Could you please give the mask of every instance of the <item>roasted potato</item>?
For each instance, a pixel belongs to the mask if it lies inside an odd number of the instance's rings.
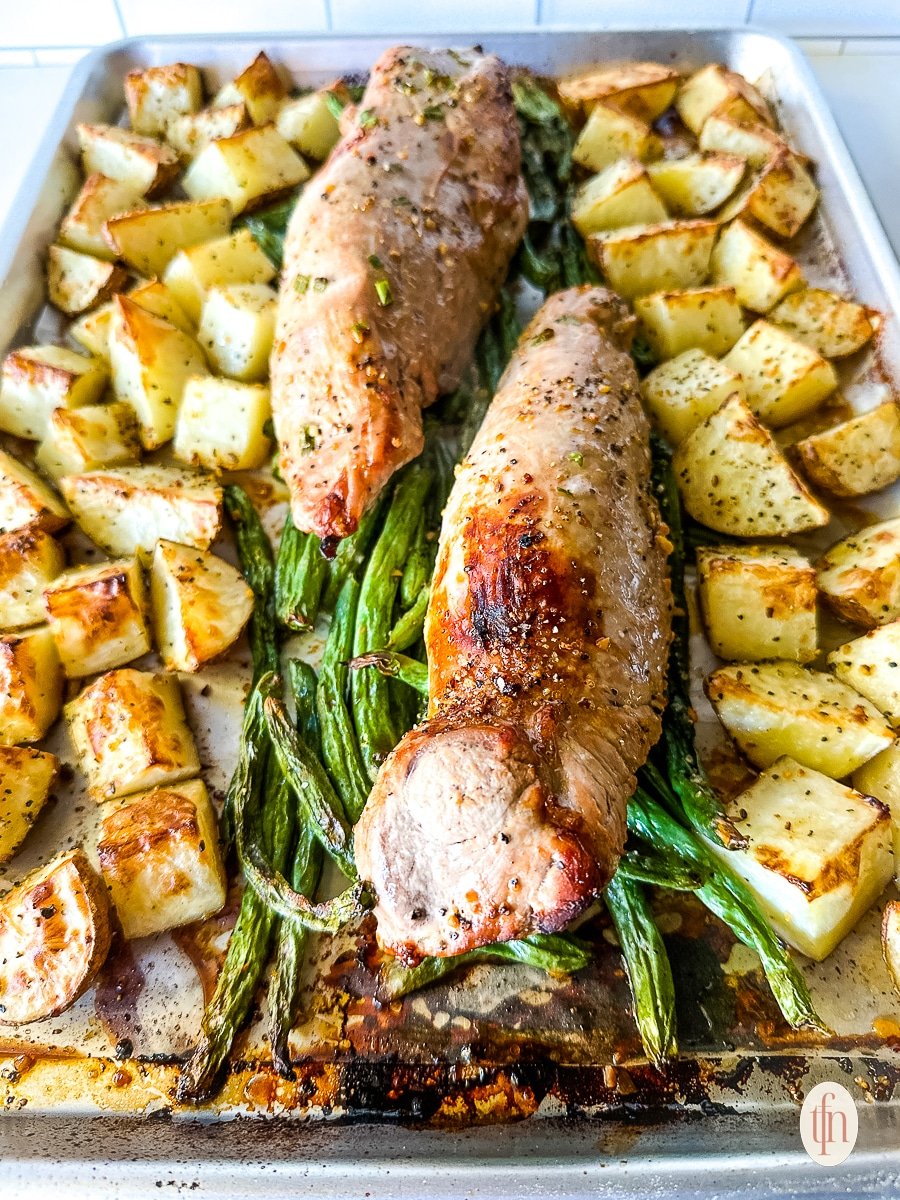
[[[43,588],[54,580],[65,568],[65,556],[59,542],[37,527],[0,534],[0,631],[18,630],[39,624],[44,621]]]
[[[572,221],[583,236],[601,230],[611,230],[631,225],[666,221],[667,215],[665,205],[652,187],[646,170],[640,162],[634,159],[621,159],[611,164],[581,186],[574,197],[571,213]]]
[[[110,949],[111,931],[106,888],[81,849],[65,851],[29,875],[0,899],[0,1023],[19,1025],[57,1015],[72,1005],[94,980]]]
[[[675,99],[675,106],[682,121],[695,135],[699,135],[707,121],[713,116],[730,118],[737,121],[760,122],[765,125],[773,125],[772,113],[763,95],[741,75],[719,64],[712,63],[703,67],[680,84]]]
[[[577,164],[594,171],[600,171],[622,158],[634,158],[644,161],[652,155],[656,146],[656,140],[650,127],[646,122],[603,104],[595,104],[576,141],[573,151],[573,159]]]
[[[100,801],[131,794],[159,786],[175,784],[199,774],[200,765],[193,736],[187,724],[177,679],[174,675],[143,672],[128,667],[103,674],[66,705],[65,712],[70,735],[93,798]]]
[[[32,471],[21,464],[4,450],[0,449],[0,533],[29,528],[39,528],[51,534],[68,524],[71,518],[66,508],[55,493]]]
[[[250,118],[245,105],[238,103],[219,108],[209,108],[196,113],[174,117],[169,123],[167,129],[167,141],[185,158],[193,158],[208,146],[212,141],[229,137],[250,126]]]
[[[200,72],[196,66],[180,62],[129,71],[125,78],[125,94],[132,129],[141,134],[155,135],[164,138],[170,122],[178,116],[197,112],[203,104],[203,85]]]
[[[234,104],[244,104],[254,125],[261,126],[273,121],[280,107],[287,97],[287,90],[273,64],[264,52],[260,52],[252,62],[232,81],[221,88],[213,102],[213,108],[230,106]]]
[[[101,869],[125,937],[130,940],[208,918],[221,909],[226,899],[226,877],[219,853],[215,815],[203,781],[198,779],[176,785],[169,785],[108,802],[101,807],[98,853]]]
[[[39,441],[47,433],[51,415],[57,409],[74,409],[94,403],[101,398],[108,382],[108,368],[100,358],[88,357],[65,348],[54,346],[32,346],[11,351],[4,359],[0,384],[0,429],[23,438]]]
[[[253,611],[253,594],[240,573],[231,565],[215,555],[162,539],[157,543],[151,570],[150,585],[154,634],[161,658],[169,670],[193,672],[228,649],[238,638]]]
[[[82,123],[75,127],[81,149],[83,169],[86,175],[99,173],[129,185],[137,196],[152,196],[166,189],[175,179],[179,170],[179,157],[172,148],[152,138],[111,125]]]
[[[900,741],[895,741],[892,745],[871,759],[856,771],[852,778],[853,787],[864,794],[872,796],[883,802],[891,810],[891,822],[893,839],[895,878],[900,874]]]
[[[793,338],[782,329],[764,320],[757,320],[742,336],[725,357],[725,363],[743,377],[749,406],[767,425],[777,428],[790,424],[815,411],[837,386],[837,376],[833,367],[812,349]]]
[[[52,245],[48,252],[47,282],[48,298],[53,305],[67,315],[76,315],[84,312],[104,301],[124,286],[127,280],[127,273],[118,264],[57,245]]]
[[[783,138],[772,129],[754,121],[749,123],[731,117],[714,115],[705,120],[699,136],[699,149],[709,152],[721,152],[745,159],[749,166],[756,168],[764,166],[774,155],[787,147]]]
[[[150,642],[145,618],[146,602],[143,574],[136,560],[126,559],[93,566],[73,568],[60,575],[44,589],[43,598],[47,618],[64,671],[69,678],[80,678],[123,665],[149,652]]]
[[[54,641],[46,625],[0,636],[0,746],[34,742],[42,739],[58,716],[62,698],[62,672]]]
[[[196,201],[222,197],[229,200],[236,214],[269,204],[281,198],[309,177],[310,172],[304,161],[273,125],[263,125],[241,131],[229,137],[210,142],[195,158],[185,174],[182,183],[187,195]]]
[[[175,467],[146,465],[94,471],[63,477],[59,483],[80,528],[110,554],[122,557],[151,553],[160,537],[205,549],[214,541],[220,530],[222,510],[222,492],[210,475]]]
[[[674,453],[673,465],[684,505],[690,515],[720,533],[750,538],[785,536],[826,525],[830,518],[828,511],[818,503],[793,470],[771,436],[741,397],[735,394],[685,438]]]
[[[612,288],[628,299],[654,292],[696,287],[704,282],[708,274],[711,255],[718,227],[716,221],[699,219],[638,226],[591,234],[587,240],[588,252],[607,279]]]
[[[757,767],[766,768],[787,752],[801,764],[839,780],[892,744],[895,735],[880,712],[854,690],[831,675],[803,667],[791,661],[778,661],[744,664],[730,664],[714,671],[706,680],[706,692],[721,721],[746,757]]]
[[[672,358],[693,347],[713,356],[723,355],[741,338],[745,327],[741,308],[733,288],[726,286],[707,286],[673,291],[660,291],[634,299],[633,306],[651,346],[660,358]]]
[[[275,291],[265,284],[239,284],[210,288],[205,297],[197,337],[215,371],[244,382],[261,382],[268,376],[268,362],[273,343],[277,300]]]
[[[747,184],[718,213],[720,221],[727,222],[739,216],[748,215],[780,236],[790,238],[797,234],[811,214],[818,200],[818,189],[799,156],[785,146],[776,152]]]
[[[823,960],[847,934],[883,891],[893,871],[889,809],[877,800],[835,781],[785,756],[773,764],[736,802],[746,815],[737,821],[738,828],[750,839],[747,850],[718,852],[725,862],[744,879],[775,930],[793,947],[817,961]]]
[[[268,385],[244,383],[217,377],[202,376],[188,379],[179,411],[173,446],[176,457],[189,464],[219,471],[252,469],[262,467],[271,454],[272,442],[264,430],[272,415]]]
[[[817,595],[815,570],[803,555],[788,547],[736,546],[732,547],[698,547],[696,553],[699,598],[710,645],[716,655],[724,660],[752,662],[775,658],[807,663],[817,656]]]
[[[30,747],[4,746],[0,748],[0,864],[7,862],[15,853],[27,835],[45,805],[58,769],[58,759],[53,755]]]
[[[142,282],[127,293],[127,297],[130,301],[156,316],[161,318],[187,334],[194,335],[196,327],[170,289],[158,279],[153,279]]]
[[[107,220],[123,212],[142,207],[145,203],[131,184],[95,173],[86,179],[78,195],[60,225],[58,240],[61,245],[73,250],[102,259],[113,259],[115,254],[104,237],[104,227]]]
[[[827,661],[837,677],[867,699],[895,725],[900,725],[900,620],[894,620],[841,646],[830,654]]]
[[[829,291],[817,288],[806,288],[786,297],[770,315],[770,321],[786,329],[793,337],[828,358],[844,357],[856,352],[872,338],[880,322],[878,315],[861,305],[844,299]]]
[[[333,114],[322,92],[315,92],[298,98],[285,101],[278,110],[275,120],[277,130],[283,138],[305,157],[318,161],[325,159],[340,137],[339,123]]]
[[[642,381],[641,390],[645,405],[656,424],[671,443],[675,446],[704,420],[717,410],[728,397],[734,394],[743,396],[743,385],[739,376],[724,364],[699,349],[689,349],[654,368]]]
[[[832,609],[846,621],[869,629],[900,618],[900,519],[892,519],[863,529],[844,538],[829,549],[817,562],[817,578],[819,590]]]
[[[229,233],[232,216],[231,205],[227,199],[215,197],[206,200],[176,202],[125,212],[106,221],[105,236],[113,251],[140,274],[149,277],[162,275],[165,268],[178,250],[225,236]]]
[[[888,486],[900,478],[900,408],[891,400],[863,414],[824,431],[805,438],[790,447],[789,454],[813,484],[825,488],[835,496],[850,497],[865,495]]]
[[[653,187],[661,196],[670,212],[687,217],[696,217],[706,215],[723,204],[739,185],[744,176],[746,168],[745,161],[737,156],[717,153],[707,154],[700,153],[677,158],[663,159],[649,164],[647,171]],[[648,218],[638,217],[636,221]]]
[[[598,102],[647,122],[655,121],[672,103],[680,75],[674,68],[655,62],[630,61],[594,66],[562,79],[558,83],[559,96],[564,105],[575,112],[591,112]]]
[[[211,241],[178,252],[170,262],[164,274],[164,281],[186,313],[195,323],[199,322],[206,293],[212,287],[249,283],[262,284],[268,283],[276,276],[276,269],[247,229],[243,228],[225,238]]]
[[[893,984],[895,989],[900,993],[900,901],[892,900],[885,906],[882,922],[882,946],[884,959]]]
[[[48,431],[35,456],[35,461],[39,469],[55,481],[66,475],[79,473],[105,467],[138,463],[140,456],[140,441],[137,420],[133,410],[128,404],[118,403],[91,405],[74,410],[56,409],[51,415]]]
[[[735,290],[739,301],[743,306],[759,313],[766,313],[786,295],[804,286],[803,272],[798,262],[743,221],[736,220],[724,228],[713,251],[711,261],[712,277],[715,282],[732,286]]]

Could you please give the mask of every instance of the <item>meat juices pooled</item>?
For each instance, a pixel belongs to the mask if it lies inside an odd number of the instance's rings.
[[[648,425],[641,407],[637,375],[627,350],[633,322],[620,298],[601,288],[587,287],[557,293],[547,301],[525,331],[451,493],[444,519],[426,630],[430,675],[429,719],[405,736],[383,765],[354,840],[360,875],[376,887],[379,941],[410,964],[427,955],[449,956],[492,942],[561,929],[590,903],[614,873],[624,844],[626,803],[634,788],[634,775],[660,734],[671,620],[665,533],[651,490]]]
[[[345,117],[345,136],[299,198],[287,235],[271,373],[272,406],[282,473],[290,489],[293,519],[297,528],[333,540],[349,535],[395,471],[422,452],[422,409],[457,386],[525,228],[529,204],[521,175],[518,129],[507,68],[498,58],[471,50],[430,52],[401,46],[388,51],[376,62],[360,106]]]

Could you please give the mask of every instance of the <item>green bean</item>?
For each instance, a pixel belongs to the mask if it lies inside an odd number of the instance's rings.
[[[243,574],[254,595],[254,610],[250,620],[249,633],[255,678],[268,671],[277,670],[278,657],[274,609],[274,562],[270,542],[263,528],[257,512],[244,489],[236,485],[229,485],[224,488],[225,506],[234,526],[238,555]]]
[[[419,640],[423,633],[425,619],[430,598],[430,582],[421,589],[412,606],[399,617],[391,630],[384,649],[390,651],[403,652]]]
[[[429,584],[433,562],[433,554],[427,536],[424,511],[420,516],[411,547],[404,566],[400,586],[399,599],[402,610],[408,609],[414,604],[421,590]]]
[[[667,889],[685,891],[697,891],[709,874],[698,867],[689,867],[679,858],[671,854],[665,855],[658,852],[649,852],[629,848],[620,860],[616,874],[630,881],[647,884]]]
[[[351,670],[358,671],[368,668],[375,668],[381,675],[398,680],[412,688],[421,696],[428,697],[428,668],[426,664],[399,653],[386,651],[374,651],[354,658],[350,663]]]
[[[276,268],[281,269],[283,258],[285,237],[291,216],[299,195],[299,190],[282,202],[243,218],[238,223],[248,229],[260,247]]]
[[[280,624],[293,631],[306,631],[314,626],[319,609],[320,600],[329,571],[328,562],[321,552],[319,538],[314,534],[302,533],[296,529],[289,510],[285,520],[275,564],[275,611]]]
[[[556,290],[560,280],[560,266],[558,257],[549,247],[540,253],[534,245],[530,232],[526,231],[519,249],[518,256],[519,269],[526,280],[541,291],[547,293]]]
[[[379,531],[384,509],[384,495],[376,502],[363,516],[355,533],[341,540],[336,551],[335,558],[331,561],[328,579],[322,596],[321,607],[327,612],[332,612],[345,582],[349,577],[357,575],[365,565],[371,548]]]

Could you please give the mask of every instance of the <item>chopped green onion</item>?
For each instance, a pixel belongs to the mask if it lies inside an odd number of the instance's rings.
[[[385,278],[378,278],[374,284],[379,303],[383,307],[390,306],[393,302],[393,297],[389,281]]]

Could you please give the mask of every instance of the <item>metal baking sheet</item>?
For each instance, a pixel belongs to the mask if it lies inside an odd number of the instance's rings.
[[[314,949],[306,978],[306,1019],[295,1032],[296,1081],[276,1081],[262,1054],[259,1020],[245,1036],[219,1102],[198,1115],[172,1110],[177,1058],[195,1041],[204,985],[191,960],[213,958],[226,937],[228,915],[202,929],[140,941],[113,956],[98,986],[61,1018],[0,1039],[0,1090],[6,1106],[0,1126],[0,1182],[62,1185],[74,1193],[144,1194],[151,1184],[230,1195],[421,1195],[425,1184],[435,1195],[704,1195],[727,1189],[737,1194],[817,1195],[834,1187],[884,1196],[900,1189],[900,1009],[881,963],[874,910],[824,965],[804,964],[817,1002],[836,1035],[824,1043],[785,1029],[753,961],[695,906],[675,897],[660,913],[678,978],[682,1058],[665,1077],[641,1061],[617,950],[601,916],[589,923],[598,945],[597,966],[576,980],[554,983],[520,968],[475,968],[462,978],[386,1009],[372,1002],[374,955],[369,928]],[[479,35],[477,40],[509,61],[552,76],[601,59],[653,58],[687,67],[718,59],[758,82],[775,103],[786,132],[816,163],[823,202],[798,251],[811,283],[840,285],[888,316],[877,353],[843,371],[842,396],[856,410],[874,406],[900,376],[900,271],[809,70],[796,48],[780,37],[743,28],[705,32],[640,31]],[[0,239],[0,349],[59,328],[43,306],[43,260],[59,219],[78,184],[75,122],[119,119],[126,70],[177,59],[197,62],[215,87],[263,48],[298,81],[315,85],[368,67],[383,48],[402,40],[464,46],[465,36],[318,38],[259,34],[237,38],[162,38],[126,41],[93,53],[77,67]],[[240,646],[228,661],[189,683],[188,703],[210,786],[221,789],[232,765],[246,653]],[[819,1078],[842,1081],[860,1103],[860,1140],[848,1163],[827,1175],[805,1158],[797,1130],[797,1099]],[[12,866],[17,876],[72,837],[91,836],[92,815],[75,777]],[[870,507],[884,515],[900,513],[900,491],[892,489]]]

